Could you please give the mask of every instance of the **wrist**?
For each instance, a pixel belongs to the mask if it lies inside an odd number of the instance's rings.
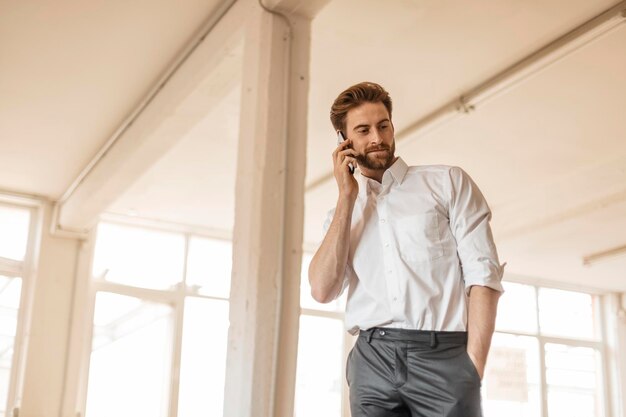
[[[345,205],[347,204],[351,209],[356,200],[357,194],[358,196],[358,191],[343,191],[339,193],[339,196],[337,206],[341,205]]]
[[[484,361],[482,361],[475,355],[469,350],[467,352],[469,357],[473,364],[481,380],[483,379],[484,373],[485,364]]]

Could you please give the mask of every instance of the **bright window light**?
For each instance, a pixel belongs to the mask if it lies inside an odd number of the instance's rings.
[[[225,379],[226,361],[229,320],[228,321],[229,305],[228,301],[205,299],[188,296],[185,302],[179,396],[178,411],[178,416],[191,417],[222,416]]]
[[[23,261],[25,257],[28,242],[30,218],[30,211],[27,209],[4,206],[0,206],[0,257],[11,259],[19,261]]]
[[[181,234],[103,223],[98,226],[98,234],[95,252],[93,272],[94,277],[103,277],[109,281],[131,286],[153,289],[169,289],[182,281],[184,269],[184,236]]]
[[[228,298],[230,293],[230,287],[232,263],[232,243],[228,241],[195,237],[192,237],[189,242],[189,250],[186,281],[187,285],[197,290],[198,294],[224,298]]]
[[[533,417],[541,415],[541,405],[539,344],[536,338],[499,333],[494,333],[488,361],[483,382],[483,405],[485,416]]]
[[[342,371],[343,353],[344,328],[342,320],[303,315],[300,318],[300,325],[295,400],[295,417],[342,417],[342,395],[344,375]]]
[[[497,323],[496,325],[499,330],[517,331],[529,333],[537,333],[537,317],[536,292],[534,287],[528,285],[506,282],[503,284],[505,291],[498,303]]]
[[[559,344],[547,343],[545,348],[546,354],[546,376],[548,387],[548,408],[550,417],[601,417],[602,413],[602,398],[598,383],[599,377],[597,370],[600,361],[599,354],[595,349],[584,347],[576,347]]]
[[[11,368],[13,359],[13,348],[15,340],[18,312],[20,302],[22,282],[21,278],[12,278],[0,276],[0,415],[6,415],[5,405],[7,404],[7,396],[9,388]]]
[[[94,337],[89,369],[86,416],[91,417],[166,417],[168,413],[172,338],[172,308],[166,305],[152,303],[112,293],[99,292],[96,297],[94,317]]]
[[[594,319],[592,297],[590,294],[546,288],[539,288],[539,316],[541,333],[546,335],[567,337],[592,339],[596,335],[594,331]]]

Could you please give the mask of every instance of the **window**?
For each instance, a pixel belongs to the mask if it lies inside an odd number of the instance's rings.
[[[88,417],[117,416],[121,417],[142,416],[149,417],[222,415],[228,329],[231,256],[231,242],[194,235],[108,223],[98,225],[92,272],[93,316],[91,348],[84,414]]]
[[[483,384],[484,411],[486,417],[506,415],[525,417],[536,416],[555,417],[604,416],[605,392],[603,385],[603,346],[600,332],[599,297],[590,294],[504,282],[505,292],[500,301],[496,327]]]
[[[315,417],[319,416],[338,417],[349,414],[349,409],[346,384],[344,375],[345,363],[349,351],[354,343],[354,338],[345,331],[343,323],[343,315],[346,293],[339,299],[327,304],[317,303],[311,296],[311,290],[308,280],[308,269],[312,255],[304,252],[302,260],[301,287],[301,312],[299,336],[294,413],[294,417]]]
[[[12,387],[16,386],[15,352],[21,348],[19,339],[20,327],[22,292],[28,277],[28,272],[31,261],[32,245],[32,232],[34,228],[34,210],[26,207],[0,205],[0,415],[6,415],[16,402],[19,393],[12,392]]]
[[[484,416],[489,417],[504,416],[527,417],[604,417],[604,406],[607,399],[603,382],[604,350],[601,332],[600,297],[590,294],[509,282],[504,282],[505,292],[500,301],[496,326],[482,389]],[[345,296],[328,304],[320,304],[311,299],[307,273],[312,255],[304,253],[302,263],[301,290],[301,310],[294,417],[320,416],[349,416],[348,392],[345,382],[345,360],[355,340],[343,329],[343,315]]]

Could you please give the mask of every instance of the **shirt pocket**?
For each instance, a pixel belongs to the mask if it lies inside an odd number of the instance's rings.
[[[401,257],[410,264],[416,264],[430,261],[442,257],[444,252],[439,230],[439,216],[437,212],[427,212],[425,213],[407,216],[398,219],[396,228],[398,249]]]

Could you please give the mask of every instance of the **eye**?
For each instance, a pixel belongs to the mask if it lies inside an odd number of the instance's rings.
[[[365,128],[363,128],[356,131],[360,134],[367,134],[369,131],[369,129]]]

